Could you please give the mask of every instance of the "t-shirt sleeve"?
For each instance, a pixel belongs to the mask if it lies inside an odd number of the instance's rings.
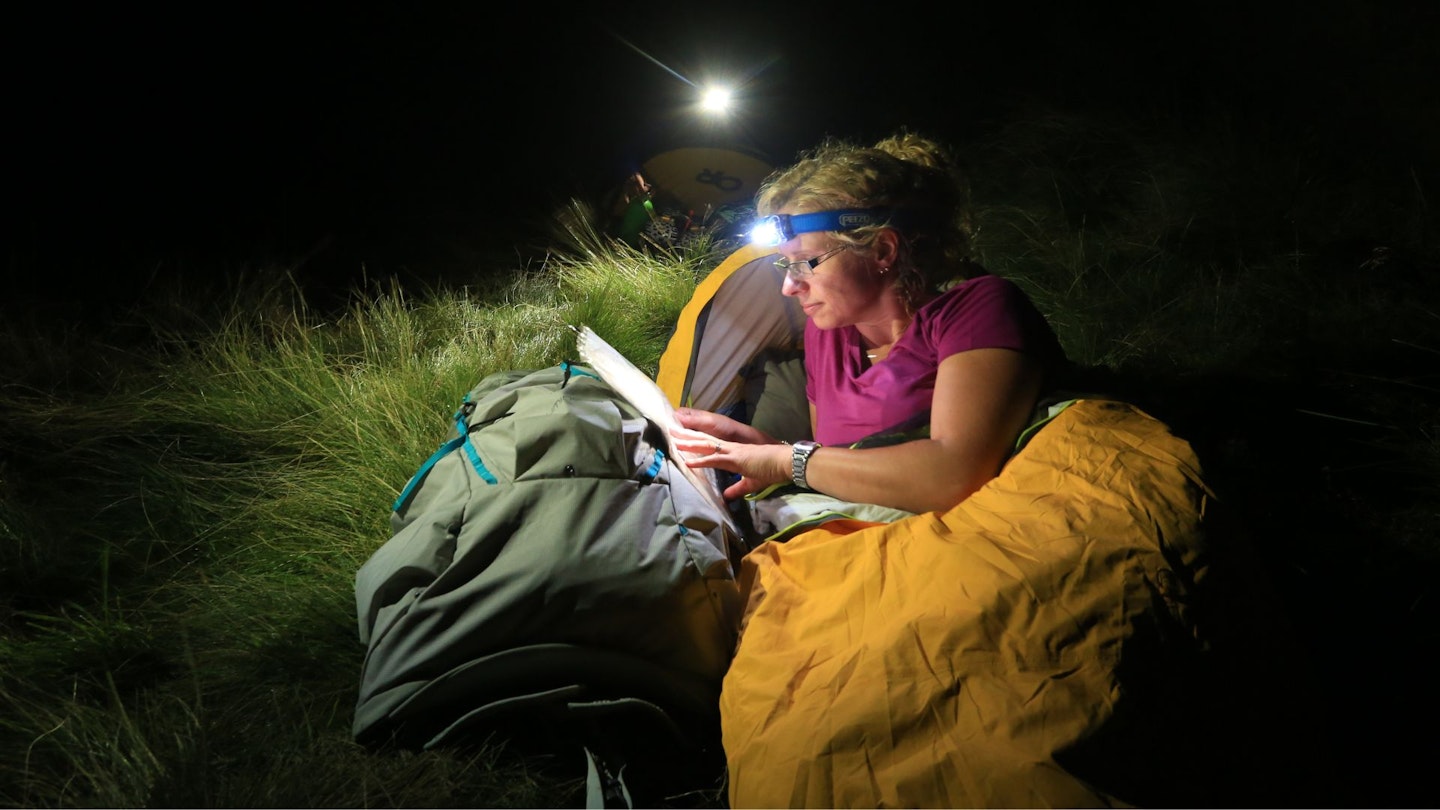
[[[959,295],[947,297],[940,307],[926,314],[925,332],[927,341],[935,349],[937,362],[959,352],[983,348],[1001,348],[1044,354],[1050,347],[1039,345],[1048,329],[1042,317],[1031,301],[1015,283],[1000,276],[981,276],[966,283],[965,288]]]

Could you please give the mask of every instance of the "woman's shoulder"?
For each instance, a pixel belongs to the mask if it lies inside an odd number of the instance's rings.
[[[1009,348],[1049,355],[1058,349],[1058,344],[1048,323],[1034,303],[1018,284],[1002,276],[984,275],[966,280],[940,294],[916,314],[917,331],[944,356],[967,349],[992,347]]]
[[[960,290],[972,290],[994,288],[1019,288],[1014,281],[1005,276],[996,274],[975,265],[978,272],[959,280],[945,291],[949,292]]]
[[[1016,283],[1002,276],[987,273],[962,280],[945,290],[921,307],[917,313],[938,314],[974,306],[1003,305],[1017,301],[1028,301],[1028,298]]]

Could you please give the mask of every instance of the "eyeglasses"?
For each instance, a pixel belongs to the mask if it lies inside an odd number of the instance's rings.
[[[841,245],[816,257],[804,259],[790,260],[783,257],[774,260],[774,266],[783,271],[793,280],[800,280],[813,274],[817,266],[837,253],[850,247],[849,243]]]

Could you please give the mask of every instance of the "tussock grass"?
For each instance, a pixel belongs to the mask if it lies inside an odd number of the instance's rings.
[[[479,750],[406,754],[363,751],[348,736],[362,653],[354,619],[353,574],[388,536],[388,505],[420,462],[444,439],[458,398],[487,374],[575,359],[572,325],[589,325],[650,373],[693,286],[724,255],[723,245],[634,249],[603,238],[586,202],[554,212],[553,249],[535,265],[484,268],[467,286],[369,283],[333,311],[313,310],[283,267],[216,274],[216,284],[151,297],[144,308],[85,330],[17,315],[0,329],[0,661],[0,804],[8,806],[560,806],[578,801],[574,772],[509,752],[502,739]],[[1363,642],[1375,667],[1401,672],[1434,634],[1440,456],[1440,310],[1434,302],[1437,244],[1429,189],[1416,171],[1337,162],[1317,144],[1287,142],[1219,120],[1203,130],[1032,111],[964,148],[975,179],[982,263],[1024,285],[1051,319],[1072,357],[1096,370],[1100,389],[1139,399],[1195,442],[1218,488],[1245,513],[1303,637],[1322,652],[1336,632]],[[1373,736],[1377,706],[1325,706],[1342,730]],[[1404,769],[1388,752],[1374,752],[1356,768]],[[1340,663],[1335,681],[1365,678],[1365,665]]]
[[[1321,354],[1379,342],[1383,337],[1434,333],[1433,306],[1414,296],[1434,255],[1434,221],[1414,166],[1374,167],[1372,174],[1338,162],[1317,144],[1274,141],[1224,119],[1206,121],[1203,128],[1178,128],[1178,122],[1145,123],[1038,113],[1007,125],[968,150],[968,163],[983,168],[975,184],[980,228],[977,241],[983,264],[1022,282],[1050,316],[1068,351],[1078,361],[1120,370],[1134,361],[1169,371],[1199,372],[1243,368],[1273,374]]]
[[[348,740],[360,663],[353,602],[354,572],[388,535],[388,506],[418,464],[446,436],[448,415],[473,383],[495,370],[540,367],[576,357],[570,324],[588,323],[651,367],[703,264],[701,257],[627,252],[604,256],[559,256],[480,300],[468,291],[433,289],[414,299],[396,287],[369,289],[341,313],[313,313],[282,273],[261,282],[241,277],[233,288],[195,303],[167,298],[129,316],[110,336],[148,326],[149,344],[121,349],[49,334],[12,357],[3,412],[6,461],[0,499],[5,604],[0,639],[0,698],[6,703],[0,801],[9,806],[541,806],[576,786],[513,757],[497,765],[498,751],[386,757],[361,751]],[[98,397],[84,368],[98,347],[106,387]]]

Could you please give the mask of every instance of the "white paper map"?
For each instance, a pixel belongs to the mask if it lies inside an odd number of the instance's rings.
[[[724,502],[722,495],[709,474],[691,468],[675,450],[670,435],[672,428],[681,427],[675,417],[675,409],[658,385],[588,326],[577,328],[577,347],[581,360],[663,432],[668,454],[691,483],[710,500],[723,524],[738,537],[740,533]]]

